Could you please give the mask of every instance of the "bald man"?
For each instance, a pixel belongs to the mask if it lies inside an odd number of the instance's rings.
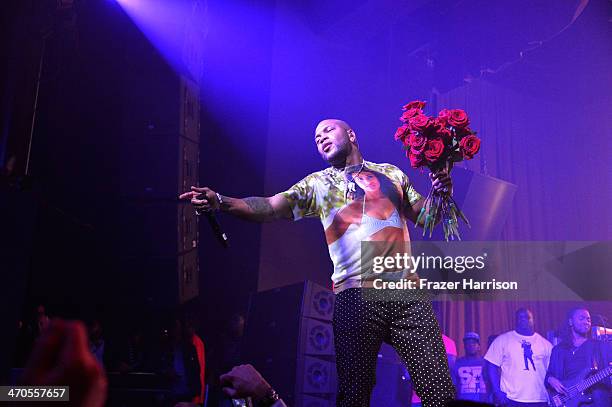
[[[308,217],[318,217],[322,223],[334,269],[331,277],[336,298],[333,320],[335,350],[339,383],[337,406],[368,407],[374,384],[378,351],[383,341],[390,343],[406,363],[416,391],[425,406],[443,406],[455,396],[439,326],[426,295],[406,300],[392,292],[384,292],[374,300],[364,294],[373,290],[372,276],[362,266],[361,242],[376,242],[376,253],[395,253],[400,245],[408,252],[410,239],[406,223],[407,218],[415,223],[425,201],[400,169],[390,164],[378,164],[364,160],[360,151],[354,129],[344,121],[336,119],[325,119],[316,126],[314,141],[320,156],[331,166],[307,176],[287,190],[270,197],[234,198],[222,195],[206,187],[191,187],[191,191],[180,195],[181,199],[190,200],[197,212],[219,210],[249,221],[266,222],[284,219],[297,220]],[[430,176],[434,188],[441,193],[452,194],[452,181],[446,173]]]

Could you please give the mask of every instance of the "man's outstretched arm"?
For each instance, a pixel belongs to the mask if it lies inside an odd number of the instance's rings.
[[[216,192],[206,187],[191,187],[191,191],[182,194],[178,197],[183,200],[189,200],[194,206],[197,211],[220,210],[243,219],[256,222],[268,222],[280,219],[292,219],[293,215],[289,203],[285,197],[279,194],[269,197],[257,197],[235,198],[219,195],[218,197]]]

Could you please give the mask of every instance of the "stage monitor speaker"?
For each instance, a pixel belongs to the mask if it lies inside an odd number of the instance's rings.
[[[409,380],[406,369],[401,360],[395,351],[390,345],[383,343],[379,352],[376,371],[376,384],[373,390],[371,398],[371,406],[400,407],[404,407],[410,405],[412,395],[410,391]]]
[[[297,398],[304,394],[313,395],[327,401],[336,391],[336,369],[334,361],[333,331],[331,321],[333,315],[334,295],[331,291],[311,282],[304,282],[257,293],[252,298],[245,333],[245,355],[244,362],[253,364],[275,387],[290,405],[296,405]]]
[[[471,227],[467,227],[460,221],[460,229],[461,239],[465,241],[491,241],[498,240],[511,209],[514,196],[517,190],[517,186],[502,180],[460,168],[454,168],[452,172],[454,196],[455,200],[470,222]],[[434,240],[444,240],[442,228],[436,228]]]
[[[306,282],[305,289],[304,300],[302,304],[302,315],[306,317],[314,318],[322,320],[331,321],[333,317],[333,312],[335,299],[335,295],[328,289],[311,282]]]
[[[263,310],[265,309],[274,312],[278,312],[278,304],[295,311],[295,315],[329,321],[333,319],[333,313],[335,296],[331,290],[310,281],[306,281],[295,284],[259,292],[254,296],[251,306],[252,310],[255,314],[259,313],[259,309]]]
[[[517,186],[502,180],[473,172],[465,171],[465,175],[460,175],[460,182],[467,178],[469,181],[467,191],[462,205],[462,209],[470,222],[472,228],[465,228],[461,231],[463,240],[478,241],[487,241],[499,239],[502,230],[512,206],[513,199],[517,189]]]
[[[337,388],[336,367],[334,363],[313,357],[306,356],[297,358],[297,368],[296,393],[301,394],[326,394],[335,393]]]
[[[297,404],[297,400],[306,395],[323,399],[333,398],[337,390],[337,376],[335,363],[333,362],[310,356],[301,356],[290,358],[280,356],[276,357],[272,356],[268,358],[252,361],[248,360],[276,390],[280,394],[287,405],[292,406]]]
[[[300,332],[300,343],[299,348],[305,355],[328,356],[334,356],[333,330],[332,325],[327,321],[322,321],[310,318],[302,317],[301,319]]]
[[[270,355],[280,355],[293,358],[297,355],[306,355],[333,356],[333,331],[331,327],[331,319],[333,315],[334,295],[330,290],[308,281],[257,293],[252,298],[247,322],[246,341],[251,344],[249,352],[251,357],[264,358]]]

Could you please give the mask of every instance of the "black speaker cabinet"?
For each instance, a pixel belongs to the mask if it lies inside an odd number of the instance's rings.
[[[334,293],[309,281],[258,293],[252,298],[245,333],[245,362],[253,364],[278,391],[289,405],[307,405],[304,400],[308,399],[309,403],[328,402],[336,391],[337,383],[334,359],[333,332],[331,321],[333,315]]]
[[[412,395],[408,384],[409,376],[406,369],[401,360],[393,348],[387,344],[383,344],[379,352],[377,364],[376,377],[376,384],[372,393],[370,406],[375,407],[381,406],[388,407],[404,407],[410,405]]]

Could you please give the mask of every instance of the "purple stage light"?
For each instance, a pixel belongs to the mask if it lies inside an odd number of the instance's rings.
[[[125,12],[165,59],[176,71],[189,77],[199,83],[202,75],[203,63],[203,49],[208,27],[207,20],[207,14],[208,4],[206,0],[175,0],[171,1],[159,0],[116,0]]]

